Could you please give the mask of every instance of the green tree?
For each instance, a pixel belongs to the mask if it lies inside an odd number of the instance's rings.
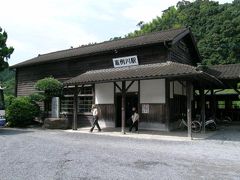
[[[15,87],[15,73],[14,71],[9,69],[10,68],[8,68],[4,69],[4,70],[0,72],[0,84],[4,89],[4,95],[14,95]]]
[[[0,28],[0,71],[1,71],[7,67],[8,67],[8,64],[6,60],[9,59],[11,54],[13,53],[14,49],[13,47],[7,47],[7,44],[6,44],[8,36],[6,31],[3,31],[1,27]]]
[[[36,82],[35,87],[35,89],[39,91],[38,93],[35,93],[30,96],[31,99],[35,101],[42,102],[44,102],[45,106],[45,112],[47,115],[50,108],[51,98],[54,97],[60,97],[62,94],[63,86],[61,82],[56,79],[52,77],[47,77],[45,78],[40,80]]]
[[[140,29],[128,34],[126,37],[131,37],[140,35],[155,31],[166,30],[166,29],[184,27],[190,27],[194,35],[195,35],[198,47],[203,60],[201,64],[219,64],[240,63],[240,0],[236,0],[231,3],[220,4],[217,2],[206,0],[198,0],[191,2],[183,0],[177,3],[176,7],[174,6],[168,8],[167,10],[163,11],[162,16],[154,18],[150,23],[141,24]]]

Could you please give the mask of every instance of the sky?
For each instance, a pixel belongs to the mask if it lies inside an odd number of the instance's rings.
[[[8,34],[7,46],[14,46],[14,52],[8,61],[10,65],[12,65],[35,57],[39,54],[43,54],[72,47],[77,47],[83,44],[87,44],[93,42],[101,42],[117,36],[123,36],[137,29],[137,23],[141,21],[148,22],[157,16],[161,16],[162,11],[166,9],[170,6],[176,5],[179,0],[166,0],[162,1],[158,0],[0,0],[1,9],[0,14],[0,25]],[[231,2],[233,0],[219,0],[220,3]]]

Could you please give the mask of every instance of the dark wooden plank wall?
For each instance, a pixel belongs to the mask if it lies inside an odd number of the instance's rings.
[[[89,57],[74,58],[70,60],[58,61],[52,63],[48,63],[31,66],[19,68],[17,68],[18,73],[17,74],[18,83],[17,84],[17,95],[19,96],[28,95],[34,92],[34,85],[36,81],[45,77],[52,76],[62,81],[69,79],[78,75],[88,70],[107,68],[113,67],[112,58],[119,57],[134,55],[138,55],[139,64],[143,64],[163,62],[167,61],[167,51],[164,46],[160,45],[154,45],[156,46],[138,48],[118,51],[118,53],[113,52],[105,54],[89,56]]]
[[[99,119],[105,121],[109,121],[115,123],[115,105],[111,104],[98,104],[99,109],[100,111],[99,115]]]
[[[170,50],[169,53],[169,57],[171,61],[178,62],[186,64],[193,65],[192,58],[189,52],[189,50],[184,41],[180,41],[174,45]]]
[[[165,123],[165,104],[149,104],[149,113],[147,114],[141,113],[142,105],[141,103],[140,108],[141,106],[140,113],[140,122],[155,123]]]
[[[187,112],[187,106],[186,102],[187,102],[186,96],[182,95],[177,95],[175,94],[170,100],[170,122],[172,122],[177,121],[182,113],[186,114]]]

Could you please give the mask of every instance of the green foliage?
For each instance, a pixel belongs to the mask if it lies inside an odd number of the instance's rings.
[[[240,1],[236,0],[231,3],[221,4],[217,2],[206,0],[198,0],[191,2],[183,0],[183,1],[177,3],[177,7],[170,7],[164,11],[161,17],[157,17],[150,22],[149,23],[141,24],[140,29],[128,34],[127,37],[131,37],[140,35],[155,31],[164,30],[172,28],[186,27],[190,27],[193,33],[196,38],[198,47],[203,60],[202,63],[207,65],[212,64],[219,64],[240,63]]]
[[[4,70],[0,72],[0,84],[4,89],[4,94],[7,95],[14,95],[15,91],[14,93],[15,87],[15,73],[14,71],[9,69],[10,68],[8,68],[4,69]]]
[[[37,102],[43,102],[45,99],[45,97],[43,93],[34,93],[29,96],[32,101]]]
[[[39,115],[40,111],[40,109],[38,105],[32,101],[31,100],[29,97],[18,97],[14,99],[13,99],[11,103],[6,110],[6,118],[9,123],[10,126],[23,127],[24,127],[33,123],[33,119]]]
[[[8,64],[5,60],[9,59],[11,54],[13,53],[14,49],[13,47],[7,47],[6,43],[8,36],[5,30],[4,32],[0,26],[0,71],[4,70],[7,66],[8,68]]]
[[[5,108],[9,108],[8,107],[13,101],[16,97],[12,95],[5,95],[4,98],[5,104]]]
[[[51,77],[47,77],[47,78],[42,79],[36,82],[38,83],[35,84],[35,88],[39,91],[45,92],[44,93],[45,98],[49,99],[50,98],[56,96],[61,96],[62,92],[62,90],[63,86],[61,82],[56,79],[55,79]]]

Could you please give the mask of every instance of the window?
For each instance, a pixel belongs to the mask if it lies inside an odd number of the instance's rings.
[[[218,109],[225,109],[225,101],[218,101]]]
[[[80,89],[82,87],[79,87],[78,101],[78,106],[77,104],[78,109],[78,113],[90,113],[91,111],[91,107],[93,103],[93,87],[91,86],[85,86],[81,92]],[[64,90],[64,96],[65,97],[61,98],[61,112],[64,112],[73,113],[74,93],[74,87],[69,87],[65,89]]]
[[[79,97],[78,110],[79,113],[87,113],[89,112],[90,114],[91,110],[91,107],[93,103],[93,97],[91,96],[81,96],[83,97]]]
[[[73,96],[74,92],[74,87],[67,87],[69,88],[64,88],[63,92],[64,96],[64,97],[61,98],[61,112],[73,113],[73,101],[74,97],[73,99],[74,94]]]
[[[73,96],[66,96],[62,98],[61,101],[61,112],[66,112],[73,113]]]
[[[81,93],[80,95],[79,93],[78,102],[78,112],[81,113],[90,113],[91,111],[91,107],[93,103],[93,87],[91,86],[86,86]]]
[[[232,101],[232,109],[240,109],[240,101]]]

